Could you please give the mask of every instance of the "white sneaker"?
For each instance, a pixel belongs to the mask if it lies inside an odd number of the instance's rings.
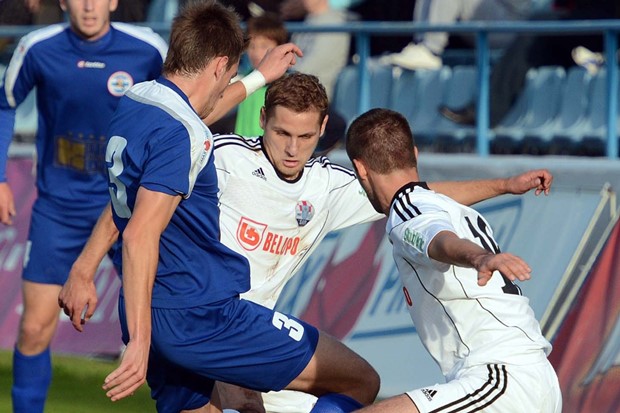
[[[442,59],[431,52],[427,47],[422,44],[417,44],[409,43],[400,53],[392,54],[390,58],[392,64],[411,70],[420,69],[439,69],[442,65]]]
[[[605,60],[601,53],[597,53],[593,52],[586,48],[582,46],[578,46],[572,50],[571,55],[573,59],[576,64],[585,68],[591,75],[595,75],[603,64],[605,63]]]

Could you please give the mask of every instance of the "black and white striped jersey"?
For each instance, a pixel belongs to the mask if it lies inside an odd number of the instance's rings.
[[[539,360],[551,351],[551,345],[542,335],[537,321],[526,297],[522,296],[519,288],[497,271],[485,287],[477,285],[477,271],[472,268],[457,267],[431,259],[428,255],[428,245],[439,232],[450,231],[495,253],[499,252],[499,247],[493,237],[492,229],[486,220],[476,211],[428,189],[424,184],[410,183],[399,190],[392,201],[386,229],[393,248],[393,255],[403,283],[403,293],[411,316],[422,342],[439,365],[447,380],[453,380],[460,369],[490,363],[508,364]]]

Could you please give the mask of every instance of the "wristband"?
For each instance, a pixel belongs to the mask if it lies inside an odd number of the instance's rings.
[[[258,70],[253,70],[251,73],[241,79],[240,81],[244,86],[246,90],[246,97],[250,95],[259,89],[266,85],[266,80],[262,73]]]

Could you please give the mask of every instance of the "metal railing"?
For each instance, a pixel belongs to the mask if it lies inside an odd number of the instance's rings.
[[[341,25],[308,26],[302,23],[287,23],[287,29],[291,32],[349,32],[355,37],[356,53],[359,58],[359,93],[358,115],[370,109],[370,77],[367,62],[370,57],[370,38],[374,36],[401,35],[406,36],[421,32],[444,32],[476,35],[476,62],[478,70],[478,87],[476,131],[477,137],[476,143],[477,153],[481,156],[488,156],[490,152],[489,127],[489,111],[490,53],[488,37],[492,33],[520,33],[565,35],[574,34],[600,34],[604,37],[605,53],[607,69],[607,107],[606,156],[612,159],[618,159],[617,113],[618,115],[618,65],[616,54],[618,47],[618,33],[620,33],[620,20],[580,20],[544,21],[537,20],[516,22],[468,22],[446,25],[433,25],[409,22],[353,22]],[[36,26],[0,26],[0,37],[19,37],[37,28]],[[149,26],[165,38],[169,38],[170,26],[165,23],[150,23]]]

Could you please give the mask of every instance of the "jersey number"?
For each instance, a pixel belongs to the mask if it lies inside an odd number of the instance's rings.
[[[108,168],[109,179],[110,185],[109,189],[111,197],[111,203],[118,217],[123,218],[130,218],[131,212],[127,204],[127,196],[126,187],[118,178],[122,173],[124,169],[122,154],[126,147],[127,143],[125,138],[118,136],[112,136],[109,141],[106,151],[106,164]]]
[[[482,245],[487,251],[497,254],[501,252],[499,246],[488,232],[488,227],[482,217],[478,216],[476,228],[468,217],[465,218],[468,224],[469,228],[473,235],[475,237],[479,239]],[[510,280],[502,274],[501,274],[505,284],[502,288],[503,292],[509,294],[522,295],[520,288]]]
[[[289,330],[289,336],[296,341],[300,341],[304,333],[304,329],[303,325],[281,313],[277,312],[274,312],[272,323],[277,329],[282,330],[283,328]]]

